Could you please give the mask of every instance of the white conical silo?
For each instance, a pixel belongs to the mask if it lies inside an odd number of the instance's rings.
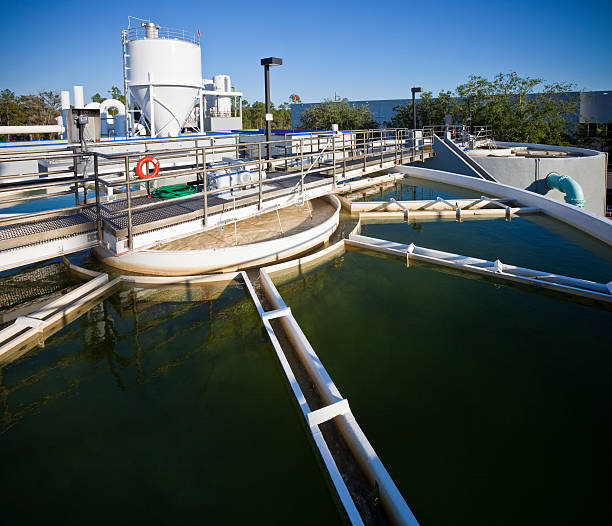
[[[198,96],[202,81],[201,68],[201,52],[198,39],[195,35],[175,30],[162,28],[152,23],[144,23],[141,28],[128,30],[124,33],[127,65],[127,84],[131,94],[151,125],[151,135],[157,137],[175,136],[179,134]]]

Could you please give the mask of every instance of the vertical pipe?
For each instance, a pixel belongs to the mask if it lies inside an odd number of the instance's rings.
[[[346,178],[346,149],[345,138],[345,134],[344,131],[342,136],[343,142],[343,180],[347,179]]]
[[[125,131],[126,139],[129,135],[129,124],[128,122],[130,118],[130,107],[128,103],[127,92],[127,71],[126,48],[126,41],[127,31],[122,29],[122,40],[123,62],[123,78],[124,84],[123,88],[125,105],[126,105]],[[133,119],[133,114],[131,114],[131,115]]]
[[[128,226],[128,249],[133,249],[132,221],[131,198],[130,178],[129,173],[129,157],[127,154],[124,158],[125,167],[126,189],[127,204]]]
[[[88,204],[87,193],[87,181],[86,183],[87,175],[87,167],[89,162],[89,158],[86,162],[84,159],[84,163],[83,178],[84,180],[83,185],[83,200],[84,204]]]
[[[258,179],[259,183],[258,196],[259,201],[258,205],[258,209],[261,210],[262,206],[262,168],[261,147],[261,143],[258,143],[258,172],[259,174]]]
[[[197,187],[197,183],[199,183],[200,174],[199,167],[199,155],[198,142],[196,138],[195,142],[195,146],[196,164],[196,189]]]
[[[74,85],[76,86],[73,86],[74,106],[76,108],[82,108],[85,106],[84,101],[84,95],[83,86],[78,85]]]
[[[468,96],[467,105],[468,103],[468,120],[467,118],[468,124],[468,133],[471,133],[471,96]]]
[[[208,192],[207,187],[207,176],[206,151],[206,147],[202,147],[203,169],[203,201],[204,223],[205,228],[208,224],[207,220],[208,216],[208,203],[207,196]]]
[[[73,148],[73,168],[74,176],[75,206],[78,205],[78,161],[80,157],[77,153],[77,148]]]
[[[383,136],[383,132],[381,129],[380,134],[380,165],[381,169],[383,165],[383,140],[384,142]]]
[[[268,144],[267,149],[266,157],[269,161],[271,158],[270,144],[271,138],[271,121],[268,120],[267,115],[271,113],[270,88],[269,69],[269,65],[264,65],[265,89],[265,97],[266,119],[266,140]],[[268,165],[268,170],[270,170],[270,165]]]
[[[397,146],[398,148],[397,133],[397,129],[395,129],[394,132],[394,165],[397,165],[398,153]]]
[[[205,132],[204,127],[204,109],[203,102],[204,98],[202,93],[202,89],[200,87],[199,92],[199,119],[200,133],[204,133]]]
[[[98,153],[94,151],[94,172],[95,182],[96,204],[96,212],[97,232],[98,242],[100,243],[103,241],[102,236],[102,225],[100,205],[100,195],[99,178],[99,174]]]
[[[61,99],[61,109],[64,110],[70,109],[70,95],[69,91],[63,90],[60,95]]]
[[[333,174],[333,189],[335,190],[337,187],[336,166],[336,152],[335,141],[336,137],[334,133],[332,136],[332,152]]]
[[[302,197],[303,199],[303,194],[304,174],[304,157],[303,153],[304,151],[303,142],[303,138],[300,138],[300,142],[301,162],[301,188]]]
[[[364,150],[363,148],[364,156],[363,169],[364,173],[366,172],[367,164],[367,152],[366,133],[368,133],[364,131],[363,134],[363,144]]]
[[[288,138],[287,134],[285,134],[284,146],[285,164],[285,172],[288,172],[288,163],[289,149],[287,146],[287,142]]]
[[[412,99],[413,119],[413,130],[416,130],[416,115],[415,96],[415,92],[413,88],[412,93]]]

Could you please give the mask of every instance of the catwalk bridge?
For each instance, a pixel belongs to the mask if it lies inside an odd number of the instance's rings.
[[[0,154],[0,165],[23,166],[16,174],[0,175],[0,206],[26,205],[30,211],[24,213],[0,214],[0,271],[101,245],[117,255],[171,239],[212,228],[338,191],[346,181],[406,163],[425,160],[432,155],[433,132],[428,130],[386,129],[315,133],[293,133],[267,143],[262,135],[227,134],[209,136],[203,135],[160,140],[115,141],[91,145],[85,151],[76,145],[25,149]],[[175,183],[188,183],[196,193],[171,199],[153,198],[150,194],[156,187]],[[156,178],[138,178],[135,167],[144,155],[153,155],[162,167]],[[38,164],[38,171],[32,170],[33,163]]]

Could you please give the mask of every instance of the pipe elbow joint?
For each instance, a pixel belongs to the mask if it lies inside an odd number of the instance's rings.
[[[565,202],[572,205],[582,208],[584,207],[585,201],[583,190],[579,183],[569,176],[562,175],[552,172],[546,178],[546,183],[549,189],[556,189],[565,194]]]

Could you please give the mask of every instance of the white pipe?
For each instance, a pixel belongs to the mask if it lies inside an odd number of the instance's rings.
[[[63,133],[65,130],[64,126],[60,125],[29,125],[27,126],[0,126],[0,134],[23,134],[46,133]]]
[[[63,116],[57,116],[56,119],[57,126],[61,127],[62,131],[58,133],[57,138],[60,139],[66,138],[64,137],[65,129],[64,124],[64,120]]]
[[[74,87],[73,85],[74,103],[74,107],[77,108],[82,108],[85,106],[84,101],[84,95],[83,86],[81,86],[75,85]]]
[[[61,109],[63,110],[70,109],[70,92],[66,90],[62,91],[61,92]]]
[[[99,105],[100,113],[107,113],[109,108],[115,108],[119,115],[125,115],[126,110],[124,104],[120,101],[116,99],[106,99]]]
[[[378,484],[382,502],[392,522],[397,525],[404,526],[418,526],[418,522],[406,502],[365,435],[356,421],[351,411],[336,418],[336,423],[347,444],[370,482]],[[343,400],[342,396],[316,354],[293,315],[279,318],[288,337],[325,403],[330,405]],[[260,282],[265,295],[275,309],[285,308],[286,304],[263,267],[260,271]]]

